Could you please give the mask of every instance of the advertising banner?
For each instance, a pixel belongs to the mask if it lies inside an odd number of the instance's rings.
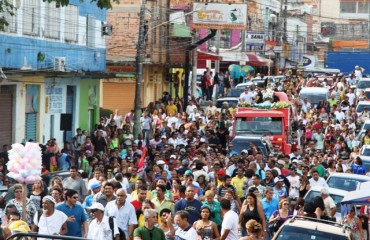
[[[198,29],[224,29],[245,30],[247,26],[247,4],[227,4],[207,3],[209,4],[201,3],[194,3],[193,8],[193,28]]]

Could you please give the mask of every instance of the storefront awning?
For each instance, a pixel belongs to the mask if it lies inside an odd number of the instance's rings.
[[[222,57],[221,56],[214,53],[206,52],[205,52],[198,50],[197,53],[197,57],[198,61],[201,60],[210,60],[214,61],[218,60],[222,60]]]
[[[273,61],[269,59],[259,56],[254,53],[248,53],[242,52],[239,50],[234,50],[230,51],[226,51],[220,52],[220,56],[222,57],[222,61],[225,62],[237,62],[242,63],[242,65],[260,66],[264,66],[273,65]]]

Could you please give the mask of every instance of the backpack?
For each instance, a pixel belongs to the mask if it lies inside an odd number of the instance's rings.
[[[116,218],[114,216],[110,216],[109,219],[109,225],[112,232],[112,238],[113,240],[115,239],[114,234],[114,220],[112,219]],[[126,240],[125,232],[120,228],[118,227],[119,232],[120,236],[120,240]]]

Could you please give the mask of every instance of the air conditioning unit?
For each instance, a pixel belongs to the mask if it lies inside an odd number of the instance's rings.
[[[111,36],[112,34],[113,26],[109,24],[102,24],[102,35],[104,35]]]
[[[66,63],[66,61],[65,57],[55,57],[54,60],[54,71],[58,71],[62,72],[66,71],[65,67]]]

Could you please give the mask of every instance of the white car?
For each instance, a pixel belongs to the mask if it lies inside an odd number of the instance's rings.
[[[348,191],[346,191],[334,188],[328,188],[330,196],[331,196],[335,203],[337,208],[335,216],[337,222],[340,222],[342,218],[341,213],[341,202],[345,195],[348,194]],[[320,192],[322,188],[323,187],[318,186],[315,186],[311,187],[304,197],[304,201],[307,202],[313,202],[316,197],[320,196]]]
[[[361,91],[365,91],[367,89],[365,88],[370,88],[370,78],[363,78],[357,83],[356,92],[355,92],[358,97]]]
[[[370,155],[370,145],[363,145],[360,151],[360,157],[364,156],[369,157]]]
[[[328,177],[326,181],[329,187],[331,188],[343,190],[348,191],[353,191],[357,189],[358,189],[360,183],[370,181],[370,177],[363,175],[347,173],[331,173],[329,177]]]
[[[323,220],[316,219],[300,216],[294,216],[291,218],[284,222],[284,223],[277,232],[271,240],[295,240],[299,239],[306,240],[348,240],[352,239],[349,229],[340,224]]]
[[[360,132],[365,131],[369,129],[370,129],[370,119],[366,119],[363,125],[362,126],[362,127],[360,131]]]
[[[220,111],[224,102],[227,102],[228,104],[228,108],[230,108],[234,102],[235,103],[237,107],[239,103],[239,98],[231,97],[225,97],[223,98],[218,98],[216,101],[215,105],[218,111]]]
[[[360,101],[357,106],[356,108],[356,112],[358,113],[362,113],[363,112],[365,107],[367,107],[369,110],[370,112],[370,101]]]

